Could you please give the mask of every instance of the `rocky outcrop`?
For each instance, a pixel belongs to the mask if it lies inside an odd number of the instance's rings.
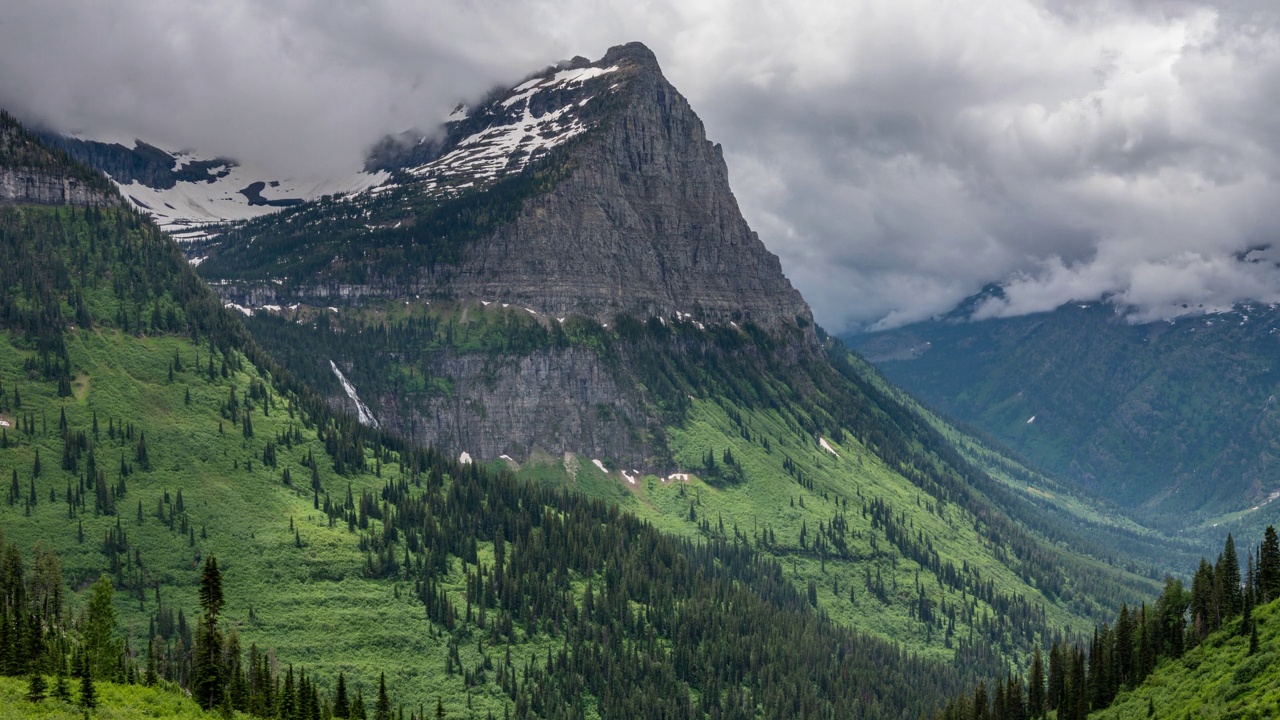
[[[78,179],[27,168],[0,168],[0,202],[7,203],[54,205],[109,206],[120,204],[119,197]]]
[[[521,357],[443,353],[434,365],[437,375],[448,379],[451,391],[426,399],[426,407],[405,405],[404,398],[382,397],[371,403],[381,426],[456,455],[464,451],[478,459],[493,459],[505,454],[523,462],[535,446],[557,455],[570,451],[642,466],[651,461],[657,445],[639,397],[623,388],[598,355],[583,348],[543,349]],[[354,401],[345,395],[336,401],[355,414]]]
[[[571,154],[572,174],[553,191],[529,200],[518,220],[468,247],[465,260],[445,280],[458,295],[499,299],[555,314],[578,313],[604,319],[620,312],[643,317],[690,313],[714,322],[752,322],[765,327],[796,324],[797,317],[812,321],[808,305],[783,274],[779,262],[748,226],[729,187],[727,168],[719,146],[707,140],[703,125],[686,100],[663,77],[651,52],[639,43],[612,49],[596,66],[624,65],[630,77],[620,90],[622,107]]]

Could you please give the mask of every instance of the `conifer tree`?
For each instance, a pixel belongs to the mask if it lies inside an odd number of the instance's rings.
[[[1046,709],[1045,696],[1045,682],[1043,658],[1040,648],[1036,647],[1034,652],[1027,691],[1027,716],[1033,720],[1039,720],[1045,716]]]
[[[86,658],[82,663],[80,674],[81,683],[80,690],[79,705],[86,710],[91,710],[97,706],[97,699],[96,690],[92,678],[92,673],[90,664]]]
[[[46,681],[42,673],[38,671],[33,671],[30,676],[26,698],[29,702],[36,703],[43,701],[46,696],[47,686]]]
[[[386,688],[385,677],[385,671],[380,676],[379,692],[375,707],[374,720],[392,720],[391,715],[391,708]]]
[[[1280,597],[1280,540],[1274,527],[1270,525],[1266,528],[1258,559],[1257,576],[1258,593],[1261,603],[1266,603]]]
[[[1240,565],[1233,537],[1229,532],[1226,540],[1221,560],[1221,568],[1216,571],[1216,575],[1220,582],[1221,594],[1221,615],[1222,621],[1240,615],[1242,600]]]
[[[193,661],[191,687],[193,697],[206,709],[212,709],[219,704],[226,679],[222,659],[223,641],[217,626],[218,616],[224,601],[221,576],[215,557],[211,555],[205,559],[199,595],[203,614],[197,632]]]
[[[349,718],[351,713],[350,702],[347,695],[345,677],[344,673],[340,671],[338,678],[333,707],[333,717],[345,719]]]

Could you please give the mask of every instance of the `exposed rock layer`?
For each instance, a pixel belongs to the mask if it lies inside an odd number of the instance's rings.
[[[79,180],[26,168],[0,168],[0,203],[27,203],[49,205],[60,205],[69,204],[87,206],[100,206],[115,205],[119,203],[119,197],[94,188]]]

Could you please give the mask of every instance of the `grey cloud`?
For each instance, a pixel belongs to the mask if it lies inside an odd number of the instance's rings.
[[[572,54],[598,57],[609,45],[631,40],[647,42],[725,148],[732,181],[745,214],[830,329],[893,325],[944,312],[991,281],[1006,283],[1007,294],[981,310],[988,316],[1032,312],[1073,300],[1112,299],[1140,319],[1280,295],[1274,264],[1240,262],[1235,254],[1275,239],[1280,220],[1273,208],[1280,171],[1280,15],[1270,2],[1086,2],[878,0],[778,4],[758,0],[632,3],[586,0],[417,3],[397,0],[342,4],[315,1],[152,4],[123,0],[100,8],[88,3],[30,3],[6,10],[0,29],[0,104],[56,126],[198,148],[296,172],[353,169],[370,143],[385,133],[432,125],[458,102]]]

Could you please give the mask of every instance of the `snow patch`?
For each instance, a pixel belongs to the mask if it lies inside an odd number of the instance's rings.
[[[603,472],[607,474],[609,472],[604,465],[601,460],[597,459],[593,459],[593,464],[599,469]]]
[[[1025,423],[1029,425],[1034,423],[1036,419],[1037,415],[1032,415]]]
[[[673,481],[688,482],[691,476],[687,473],[677,472],[669,475],[665,478],[669,481]]]
[[[819,443],[822,448],[834,456],[839,457],[836,451],[828,442],[824,437],[819,437]]]
[[[358,415],[358,419],[361,424],[371,426],[375,428],[379,427],[378,422],[369,409],[358,396],[355,388],[346,378],[334,362],[330,359],[330,364],[333,371],[339,380],[346,394],[354,403],[356,407]]]
[[[265,201],[311,201],[329,195],[358,193],[383,184],[390,178],[390,173],[383,171],[372,173],[360,171],[345,177],[333,178],[309,177],[285,179],[273,179],[263,171],[237,164],[229,164],[210,169],[210,181],[178,181],[172,188],[158,189],[149,187],[135,180],[127,184],[115,182],[120,191],[137,208],[148,215],[165,231],[182,243],[207,238],[214,226],[222,223],[243,221],[280,211],[285,205],[250,204],[250,198],[240,191],[262,183],[258,196]],[[194,153],[169,153],[178,159],[174,169],[180,169],[190,163],[207,160]]]
[[[636,485],[637,483],[637,479],[640,475],[639,471],[634,469],[630,472],[634,474],[629,474],[624,470],[620,472],[629,484]]]
[[[253,311],[250,309],[235,303],[225,303],[224,307],[236,310],[242,313],[246,316],[252,317]]]
[[[463,451],[460,455],[458,460],[459,464],[463,465],[467,465],[472,464],[473,460],[469,453]]]

